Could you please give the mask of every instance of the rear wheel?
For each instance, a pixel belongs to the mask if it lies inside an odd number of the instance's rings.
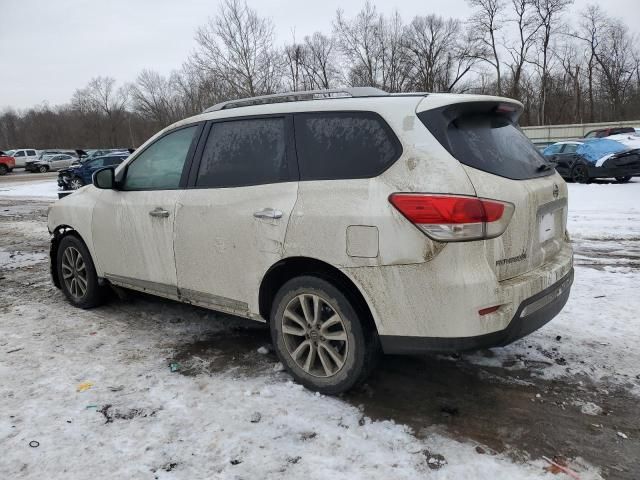
[[[615,180],[619,183],[627,183],[631,180],[632,176],[622,176],[620,177],[615,177]]]
[[[84,186],[84,183],[82,179],[76,176],[77,177],[73,177],[69,183],[69,188],[73,190],[76,190]]]
[[[41,173],[46,173],[49,169],[49,167],[45,165],[42,165],[38,167],[38,171]]]
[[[104,302],[107,287],[100,286],[98,280],[95,267],[87,248],[81,240],[74,235],[67,235],[60,241],[57,252],[56,265],[62,291],[70,302],[75,306],[86,309],[96,307]]]
[[[10,171],[8,167],[6,165],[2,164],[0,164],[0,175],[5,175]]]
[[[374,364],[378,351],[377,333],[366,330],[356,308],[348,298],[332,284],[320,278],[311,276],[303,276],[292,279],[283,285],[276,296],[272,310],[270,324],[272,339],[277,355],[285,367],[297,382],[312,390],[327,394],[337,394],[348,390],[364,380]]]
[[[571,173],[571,177],[574,182],[581,183],[589,183],[590,179],[587,166],[582,164],[576,164],[572,169]]]

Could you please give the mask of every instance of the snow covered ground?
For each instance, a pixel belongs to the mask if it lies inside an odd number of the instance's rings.
[[[35,182],[33,181],[29,181],[10,183],[0,183],[0,196],[5,197],[41,198],[46,198],[57,199],[59,189],[56,179],[49,179]]]
[[[268,346],[268,333],[258,324],[167,301],[138,296],[87,312],[71,308],[49,281],[46,250],[48,238],[42,215],[45,203],[11,206],[9,197],[55,198],[54,180],[28,185],[0,184],[0,282],[0,398],[3,407],[0,416],[0,478],[157,478],[161,479],[226,478],[498,479],[571,478],[546,472],[541,456],[528,453],[534,445],[513,444],[513,433],[549,422],[549,416],[533,420],[521,409],[522,424],[511,425],[505,435],[507,447],[496,453],[486,432],[471,438],[446,429],[447,417],[420,417],[423,412],[413,412],[426,431],[394,422],[395,415],[374,415],[352,400],[316,395],[291,382],[287,374],[280,371],[273,354],[260,355],[257,347]],[[475,379],[498,372],[506,392],[513,387],[534,407],[550,397],[554,387],[582,393],[583,397],[566,396],[566,401],[540,405],[550,413],[568,416],[586,432],[576,434],[585,442],[600,442],[607,460],[600,463],[580,458],[587,445],[572,447],[568,465],[583,478],[640,478],[640,453],[637,396],[624,409],[606,395],[640,395],[640,296],[637,292],[640,276],[640,181],[625,185],[570,185],[569,227],[576,249],[576,279],[567,308],[545,328],[506,348],[461,356],[452,368],[471,369]],[[559,432],[543,431],[542,437],[554,440],[534,447],[546,455],[564,454]],[[390,411],[406,409],[402,418],[413,417],[401,401]],[[510,397],[498,398],[493,403],[505,410]],[[637,421],[620,421],[622,412]],[[485,377],[489,385],[497,376]],[[406,406],[415,400],[406,395]]]

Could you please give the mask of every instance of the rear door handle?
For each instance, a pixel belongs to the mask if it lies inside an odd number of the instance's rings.
[[[149,215],[153,217],[159,217],[164,218],[169,217],[170,213],[170,212],[160,207],[156,207],[155,209],[149,212]]]
[[[254,212],[253,216],[256,218],[279,219],[283,216],[283,212],[282,211],[271,208],[265,208],[261,210],[260,211]]]

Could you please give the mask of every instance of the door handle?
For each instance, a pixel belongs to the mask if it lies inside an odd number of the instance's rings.
[[[170,212],[160,207],[156,207],[155,209],[149,212],[149,215],[153,217],[159,217],[164,218],[169,217],[170,213]]]
[[[281,218],[283,216],[283,212],[282,211],[271,208],[265,208],[259,211],[255,212],[254,212],[253,216],[256,218],[277,219]]]

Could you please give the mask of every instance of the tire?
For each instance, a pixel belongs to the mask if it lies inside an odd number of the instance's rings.
[[[0,164],[0,176],[5,175],[10,171],[8,167],[6,165],[2,164]]]
[[[619,183],[627,183],[631,180],[632,176],[623,176],[621,177],[615,177],[615,180]]]
[[[75,176],[70,180],[68,188],[71,190],[76,190],[80,188],[85,185],[83,181],[80,177]]]
[[[281,362],[296,381],[311,390],[330,395],[342,393],[363,382],[375,365],[380,350],[377,333],[366,328],[356,306],[333,284],[321,278],[313,276],[301,276],[286,282],[277,293],[272,308],[270,320],[270,327],[273,344]],[[303,312],[302,301],[307,308],[307,315]]]
[[[49,168],[49,167],[45,165],[42,165],[37,168],[37,171],[41,173],[45,173],[48,172]]]
[[[586,165],[580,163],[575,165],[574,165],[571,171],[571,177],[573,181],[577,183],[581,183],[585,184],[590,182],[590,179]]]
[[[99,285],[95,267],[88,250],[84,243],[76,236],[72,234],[63,237],[58,246],[56,257],[56,266],[61,289],[71,304],[80,308],[87,309],[102,305],[106,297],[106,287]],[[82,280],[84,276],[84,292],[82,292]],[[71,278],[65,278],[65,276],[71,275]],[[80,262],[76,259],[80,256]]]

